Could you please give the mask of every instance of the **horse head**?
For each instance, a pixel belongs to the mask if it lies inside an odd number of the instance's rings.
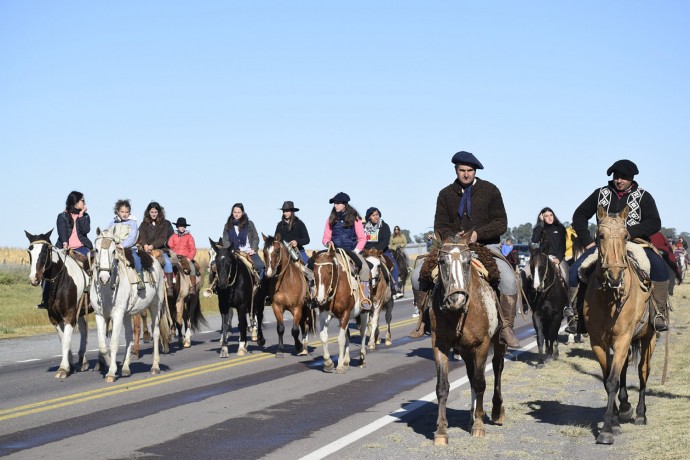
[[[550,268],[548,256],[548,241],[545,244],[535,243],[530,244],[530,271],[532,279],[532,286],[535,292],[543,292],[545,289],[547,276]]]
[[[628,265],[627,258],[626,243],[630,236],[626,226],[626,222],[629,211],[628,205],[619,213],[608,214],[604,208],[600,206],[597,212],[597,217],[598,223],[596,235],[599,263],[600,263],[605,285],[613,289],[619,289],[623,287],[624,279],[624,273]]]
[[[375,290],[380,281],[380,277],[382,273],[383,256],[383,252],[381,250],[374,248],[369,249],[365,249],[363,252],[365,258],[371,265],[370,271],[371,277],[371,286],[372,290]]]
[[[112,277],[114,268],[118,257],[118,251],[122,250],[117,248],[117,242],[112,232],[109,228],[102,231],[98,227],[96,232],[97,236],[94,242],[94,263],[93,268],[98,277],[98,280],[103,284],[108,283]]]
[[[316,294],[315,299],[319,305],[325,305],[327,301],[331,298],[334,293],[337,283],[338,263],[335,254],[335,250],[331,244],[327,250],[321,251],[312,255],[315,290]]]
[[[446,310],[461,311],[467,308],[469,297],[470,271],[471,253],[469,246],[472,231],[468,231],[464,236],[460,237],[455,236],[449,238],[444,241],[439,251],[438,268],[439,279],[441,284],[443,299],[441,306],[441,310]]]
[[[264,244],[263,252],[264,258],[264,262],[266,267],[265,274],[266,277],[271,278],[275,277],[279,272],[279,268],[281,264],[287,264],[287,253],[284,249],[280,234],[278,233],[274,236],[267,236],[262,233]],[[285,269],[285,265],[281,268]]]
[[[233,270],[237,274],[237,258],[234,252],[234,245],[231,243],[229,247],[224,247],[221,240],[217,243],[210,240],[212,249],[216,252],[215,265],[217,275],[218,287],[220,289],[227,289],[230,284],[230,280],[233,275]]]
[[[27,251],[29,255],[30,267],[29,281],[31,285],[36,286],[42,281],[45,270],[50,267],[52,261],[50,237],[53,231],[52,229],[45,234],[33,235],[25,231],[25,233],[30,243]]]

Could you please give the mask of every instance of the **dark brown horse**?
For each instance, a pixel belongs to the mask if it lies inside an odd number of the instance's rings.
[[[90,283],[90,277],[78,263],[75,259],[53,247],[50,241],[51,231],[45,234],[35,235],[25,232],[30,244],[28,248],[30,267],[29,281],[32,286],[38,286],[44,283],[47,291],[47,311],[49,320],[58,333],[62,347],[62,360],[54,378],[63,379],[75,371],[72,360],[71,341],[74,328],[77,324],[81,337],[78,355],[78,369],[82,371],[88,370],[89,365],[85,356],[88,330],[85,319],[86,314],[92,311],[89,301],[88,287]]]
[[[284,322],[284,313],[289,310],[292,315],[293,321],[291,332],[295,342],[295,350],[298,355],[307,355],[307,323],[310,311],[307,305],[308,293],[308,285],[302,269],[291,259],[287,248],[278,233],[275,237],[262,235],[264,242],[263,254],[266,267],[265,272],[265,277],[270,280],[269,287],[269,296],[272,300],[272,308],[276,318],[279,343],[276,357],[281,359],[284,355],[284,347],[283,338],[285,329]],[[302,336],[300,341],[300,331]]]
[[[649,301],[651,290],[645,290],[632,264],[626,244],[629,237],[626,222],[629,210],[627,206],[618,214],[608,214],[602,206],[598,210],[597,245],[598,253],[595,271],[589,278],[584,303],[584,320],[590,336],[591,347],[601,367],[608,400],[603,426],[596,440],[598,444],[612,444],[614,440],[614,428],[620,429],[620,419],[631,419],[633,412],[632,407],[628,401],[626,378],[630,345],[639,357],[638,373],[639,377],[639,398],[634,420],[635,424],[646,424],[645,390],[650,370],[650,360],[655,347],[656,334],[649,320]],[[620,408],[615,404],[616,393],[620,402]],[[613,356],[609,356],[609,350],[613,350]]]
[[[462,238],[452,237],[444,241],[439,253],[438,266],[439,270],[438,281],[434,287],[431,312],[432,346],[437,372],[437,383],[436,390],[438,401],[437,431],[434,436],[434,445],[446,445],[448,441],[446,411],[446,405],[449,392],[448,369],[449,355],[451,351],[462,356],[473,395],[470,430],[473,437],[485,436],[483,399],[486,387],[485,367],[489,351],[492,345],[494,350],[492,361],[494,373],[494,384],[492,420],[501,425],[506,417],[501,390],[501,376],[504,364],[505,345],[499,344],[499,302],[496,292],[482,275],[472,256],[469,241],[471,232]]]
[[[387,265],[382,251],[375,249],[363,250],[367,260],[372,264],[371,273],[371,290],[372,310],[369,330],[370,332],[369,336],[368,349],[373,352],[379,341],[379,320],[381,312],[385,309],[385,318],[387,325],[387,330],[385,338],[385,343],[387,347],[392,345],[391,323],[392,321],[392,311],[394,302],[391,289],[392,277],[391,273]]]
[[[348,370],[350,361],[349,350],[350,337],[348,327],[349,320],[360,315],[360,330],[363,341],[360,350],[360,367],[365,367],[366,348],[363,344],[369,315],[367,311],[361,312],[360,291],[357,280],[352,272],[346,255],[330,245],[327,250],[316,253],[312,256],[316,294],[315,299],[319,309],[320,337],[324,352],[324,372],[333,372],[334,365],[328,350],[328,324],[333,317],[337,318],[339,327],[338,342],[339,352],[336,373],[343,374]]]
[[[410,271],[407,255],[402,247],[399,247],[392,251],[392,253],[398,266],[399,274],[398,287],[397,291],[399,295],[399,297],[403,297],[405,292],[405,287]]]

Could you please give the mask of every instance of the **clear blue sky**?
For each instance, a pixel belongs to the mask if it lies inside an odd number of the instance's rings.
[[[199,246],[208,246],[208,237],[217,238],[234,202],[241,202],[261,233],[273,234],[283,200],[294,200],[312,236],[311,248],[319,248],[331,196],[345,190],[362,215],[370,205],[381,209],[384,221],[420,234],[432,225],[437,192],[455,178],[450,158],[457,150],[473,151],[486,168],[477,175],[496,184],[502,191],[511,227],[534,221],[541,207],[549,205],[566,222],[583,199],[608,180],[605,171],[616,159],[629,158],[641,168],[637,181],[656,198],[664,226],[690,232],[687,187],[690,91],[690,2],[625,2],[327,1],[176,1],[60,2],[56,1],[0,1],[0,190],[6,202],[6,221],[0,227],[0,246],[26,247],[23,229],[37,234],[51,229],[68,193],[74,189],[85,192],[93,229],[109,222],[117,198],[130,198],[139,221],[149,200],[160,201],[172,221],[184,215]]]

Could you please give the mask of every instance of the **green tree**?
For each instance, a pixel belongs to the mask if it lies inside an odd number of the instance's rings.
[[[531,223],[525,223],[513,228],[511,231],[514,243],[528,243],[531,239],[533,231],[533,227]]]

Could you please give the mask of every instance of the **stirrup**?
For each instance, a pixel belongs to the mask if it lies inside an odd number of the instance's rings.
[[[653,327],[656,332],[664,332],[668,331],[669,328],[667,319],[661,314],[657,313],[652,322]],[[658,318],[661,318],[661,321],[657,322]]]

